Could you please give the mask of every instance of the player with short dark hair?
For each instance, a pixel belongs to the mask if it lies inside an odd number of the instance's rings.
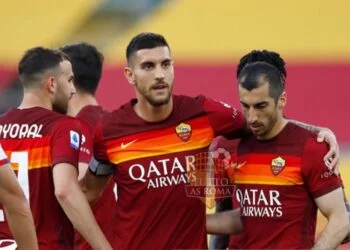
[[[282,77],[283,81],[285,81],[287,77],[287,71],[285,67],[286,64],[284,60],[280,55],[280,54],[274,51],[262,50],[253,50],[241,58],[237,67],[236,74],[237,79],[241,71],[247,64],[255,62],[265,62],[270,64],[274,66],[280,73]]]
[[[83,135],[85,139],[81,146],[81,150],[79,162],[79,177],[84,176],[93,154],[93,139],[95,132],[96,126],[104,112],[101,106],[98,105],[95,95],[102,73],[103,62],[104,58],[101,52],[93,45],[86,43],[78,43],[65,46],[59,49],[69,56],[71,61],[74,75],[74,83],[76,90],[76,94],[70,99],[68,110],[69,115],[77,117],[85,122],[87,127],[88,133]],[[115,186],[112,178],[108,183],[101,196],[92,206],[92,210],[98,223],[108,240],[112,245],[115,237],[114,228],[119,225],[114,223],[116,210],[116,197],[114,193]],[[90,249],[88,243],[82,238],[80,234],[75,234],[75,250]]]
[[[103,54],[94,46],[90,44],[83,42],[84,43],[79,43],[67,45],[60,48],[60,51],[62,51],[69,56],[72,67],[74,74],[74,84],[77,92],[81,93],[85,93],[89,94],[94,95],[98,87],[98,84],[101,78],[102,74],[102,68],[104,60]]]
[[[20,61],[19,66],[19,74],[24,86],[24,95],[22,103],[18,108],[10,110],[4,115],[0,117],[0,140],[4,150],[8,153],[11,163],[13,163],[26,197],[29,201],[35,223],[40,249],[73,249],[73,225],[88,241],[93,248],[111,249],[107,241],[96,223],[90,208],[79,186],[77,179],[78,173],[79,151],[82,138],[80,121],[63,115],[67,112],[68,101],[75,92],[72,68],[67,56],[63,52],[41,47],[36,47],[27,51]],[[0,223],[0,238],[5,239],[13,239],[5,220]],[[52,112],[54,110],[64,114]]]
[[[163,36],[151,33],[141,33],[133,38],[127,48],[127,65],[124,69],[124,74],[129,83],[135,88],[136,98],[111,113],[104,115],[96,130],[94,153],[94,158],[84,179],[84,189],[89,200],[94,200],[111,173],[118,184],[117,222],[118,226],[116,230],[117,239],[115,249],[168,249],[207,248],[206,233],[219,233],[213,228],[206,228],[205,205],[198,199],[189,197],[186,192],[186,188],[195,177],[190,174],[200,162],[196,162],[198,155],[207,153],[209,145],[214,137],[221,135],[232,139],[243,135],[246,131],[246,123],[241,112],[227,104],[215,101],[203,96],[193,97],[172,95],[174,76],[173,63],[169,46]],[[232,227],[231,233],[235,231],[238,227]]]
[[[173,81],[174,77],[173,64],[169,48],[163,37],[157,34],[143,33],[133,38],[127,49],[127,55],[128,65],[125,69],[125,75],[130,84],[135,88],[137,98],[108,114],[104,115],[97,129],[95,139],[95,159],[85,179],[85,187],[88,197],[93,200],[97,189],[88,186],[100,184],[101,190],[104,185],[104,179],[108,179],[110,174],[114,173],[114,178],[118,185],[118,195],[116,225],[116,249],[170,249],[207,248],[206,231],[205,206],[200,199],[187,197],[185,189],[190,177],[186,172],[194,169],[196,155],[206,152],[213,137],[219,134],[234,137],[246,129],[245,123],[240,112],[226,104],[214,101],[203,96],[193,97],[172,95]],[[231,230],[240,230],[239,226],[232,225]],[[210,228],[214,224],[208,223],[209,231],[216,228]]]
[[[241,203],[242,219],[244,230],[242,234],[231,239],[230,248],[259,249],[299,249],[303,248],[322,249],[335,249],[340,242],[331,242],[339,227],[344,227],[349,223],[343,200],[343,195],[339,178],[328,168],[323,160],[323,155],[328,151],[326,143],[318,143],[315,134],[286,120],[283,116],[283,110],[286,104],[286,97],[282,75],[274,66],[264,62],[255,62],[245,66],[239,74],[239,97],[247,122],[252,134],[239,142],[237,152],[237,162],[240,167],[236,169],[234,179],[237,186],[236,197]],[[315,242],[315,229],[317,213],[317,208],[327,217],[328,223],[321,235]],[[275,95],[282,90],[279,97]]]
[[[255,62],[265,62],[270,64],[274,66],[281,74],[284,87],[286,83],[287,72],[286,68],[286,64],[284,60],[280,55],[280,54],[274,51],[264,50],[253,50],[242,57],[239,62],[236,73],[237,79],[241,71],[247,64]],[[229,236],[225,235],[218,236],[211,236],[211,247],[215,249],[223,249],[227,248],[229,241]],[[231,141],[221,137],[216,140],[217,147],[226,149],[235,154],[236,153],[237,141]],[[216,212],[220,212],[228,210],[232,208],[232,204],[227,198],[225,201],[220,203],[216,208]],[[292,122],[307,129],[315,132],[313,127],[310,127],[310,125],[295,121]],[[318,133],[318,141],[322,142],[324,139],[322,132]],[[329,159],[327,154],[323,159]],[[346,197],[344,193],[345,202],[347,203]],[[338,156],[334,154],[334,158],[338,158]],[[337,152],[336,148],[333,152]],[[335,173],[337,169],[335,166]],[[231,236],[233,238],[237,236]],[[326,161],[326,162],[328,166],[328,162]],[[336,165],[336,162],[333,163]]]

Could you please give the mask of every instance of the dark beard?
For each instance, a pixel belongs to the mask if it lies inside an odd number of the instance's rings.
[[[52,106],[53,111],[54,111],[61,114],[66,115],[68,110],[68,105],[60,105],[57,103],[53,103]]]

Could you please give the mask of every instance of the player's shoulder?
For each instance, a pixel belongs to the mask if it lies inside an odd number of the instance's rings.
[[[93,116],[99,117],[105,112],[101,106],[97,105],[88,105],[84,107],[83,107],[76,116],[77,117],[83,119],[83,120]]]
[[[325,142],[318,142],[317,139],[317,135],[313,135],[315,136],[309,136],[306,141],[304,147],[304,156],[307,155],[318,155],[318,154],[323,156],[327,151],[328,153],[329,148],[328,144]]]
[[[17,109],[12,109],[3,115],[2,115],[0,119],[0,123],[6,123],[25,124],[29,125],[34,124],[42,126],[45,130],[49,129],[52,126],[59,120],[63,117],[65,116],[63,115],[58,113],[41,107],[31,107],[33,108]]]
[[[301,143],[305,143],[309,141],[309,140],[314,141],[316,141],[317,137],[317,134],[311,131],[310,131],[304,127],[298,125],[291,122],[288,122],[287,126],[287,130],[285,134],[290,135],[291,135]]]
[[[83,122],[83,124],[88,126],[92,129],[95,129],[98,123],[101,119],[104,113],[108,113],[100,106],[94,105],[88,105],[84,107],[80,110],[80,112],[76,115],[76,119],[77,118]]]
[[[63,130],[71,129],[80,130],[85,124],[85,122],[77,118],[59,114],[58,115],[57,113],[56,118],[51,127],[51,132],[55,132]]]
[[[192,104],[193,105],[202,105],[207,98],[205,96],[201,95],[195,96],[179,95],[173,95],[173,101],[179,105],[179,104],[184,105]]]
[[[317,153],[323,153],[328,151],[328,144],[324,142],[318,142],[317,139],[317,133],[310,131],[305,128],[289,122],[290,132],[289,134],[296,140],[301,144],[303,145],[304,153],[304,155],[312,154]]]

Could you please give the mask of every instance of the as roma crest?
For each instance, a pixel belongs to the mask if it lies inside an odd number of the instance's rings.
[[[281,173],[285,166],[285,161],[282,157],[278,157],[274,159],[273,159],[271,163],[271,169],[272,173],[276,176]]]
[[[186,142],[190,139],[192,132],[192,130],[191,125],[184,123],[180,123],[176,128],[176,132],[178,136],[182,141]]]

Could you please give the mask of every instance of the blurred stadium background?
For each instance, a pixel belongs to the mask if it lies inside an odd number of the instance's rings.
[[[191,95],[202,94],[238,106],[235,75],[235,70],[239,58],[253,49],[268,49],[277,51],[286,59],[288,72],[287,83],[288,102],[286,114],[295,119],[331,128],[336,133],[341,146],[341,172],[350,197],[350,115],[348,99],[350,95],[350,33],[348,27],[350,20],[350,1],[344,0],[299,0],[291,1],[269,0],[260,1],[252,0],[239,1],[235,0],[76,0],[33,0],[29,1],[15,0],[0,0],[1,37],[0,42],[0,114],[21,102],[22,91],[17,78],[17,62],[26,49],[39,45],[56,47],[69,43],[84,41],[92,43],[104,53],[106,60],[102,82],[98,94],[98,101],[109,110],[116,108],[134,96],[133,90],[123,77],[122,68],[125,62],[125,49],[130,39],[139,32],[148,31],[160,33],[166,37],[172,49],[176,69],[175,93]],[[318,230],[324,226],[324,219],[320,218]]]

